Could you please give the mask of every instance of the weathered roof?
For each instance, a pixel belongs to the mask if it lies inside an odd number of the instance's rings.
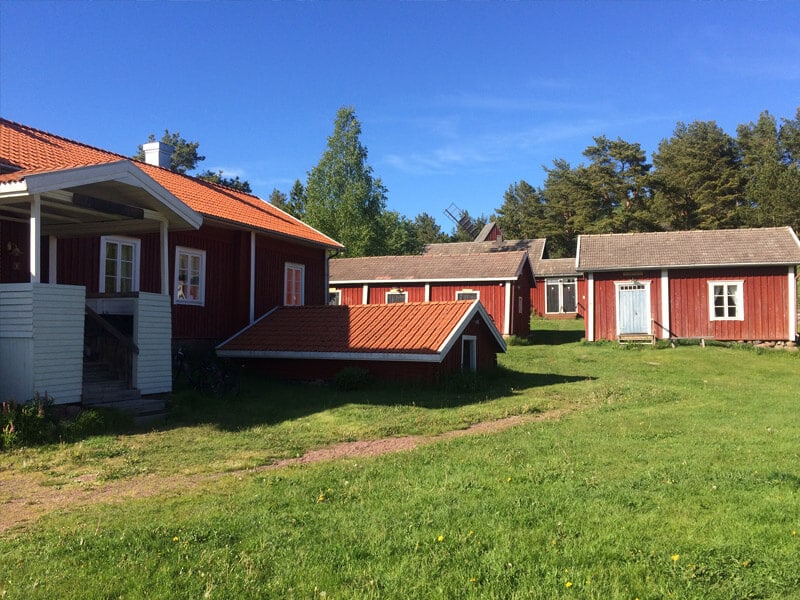
[[[53,172],[127,160],[192,209],[207,217],[282,237],[286,237],[329,248],[343,248],[341,244],[268,203],[259,197],[141,162],[128,157],[90,146],[4,119],[0,118],[0,171],[12,171],[0,175],[0,183],[24,181],[27,176],[38,173]]]
[[[576,269],[576,258],[561,258],[559,259],[543,259],[539,261],[538,271],[536,273],[537,277],[575,276],[579,275]]]
[[[515,280],[521,273],[527,254],[523,251],[488,254],[428,255],[391,256],[331,259],[330,264],[330,280],[332,284],[384,281],[388,282],[417,281],[479,280],[483,279],[498,280]]]
[[[604,271],[624,269],[751,265],[791,265],[800,264],[800,244],[791,227],[777,227],[773,228],[712,230],[592,235],[579,236],[577,271]]]
[[[278,357],[292,358],[300,356],[331,359],[344,358],[360,360],[415,360],[440,361],[452,345],[460,332],[477,313],[493,332],[500,351],[505,351],[505,343],[479,301],[442,302],[340,306],[310,306],[277,308],[255,323],[218,346],[220,356]]]
[[[538,274],[538,264],[544,254],[546,239],[542,238],[535,239],[509,240],[461,242],[428,244],[423,247],[422,254],[427,255],[479,254],[526,251],[534,274]]]

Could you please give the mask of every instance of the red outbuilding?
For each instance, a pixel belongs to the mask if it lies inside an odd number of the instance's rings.
[[[640,340],[660,338],[695,338],[734,341],[795,341],[797,334],[797,303],[796,268],[800,261],[800,242],[791,227],[594,235],[581,235],[578,242],[577,271],[586,276],[587,294],[585,324],[586,340]]]

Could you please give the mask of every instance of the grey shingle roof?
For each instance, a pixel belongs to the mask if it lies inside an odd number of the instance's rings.
[[[539,261],[538,271],[536,273],[537,277],[577,276],[576,265],[576,258],[562,258],[560,259],[543,259]]]
[[[484,254],[432,255],[394,256],[333,259],[330,262],[330,284],[347,282],[402,281],[417,280],[421,281],[495,279],[511,280],[517,278],[527,257],[524,251]]]
[[[755,229],[730,229],[724,230],[588,235],[579,236],[577,271],[606,271],[619,269],[751,265],[787,265],[800,264],[800,244],[791,227],[778,227]]]
[[[475,242],[462,242],[429,244],[425,245],[422,251],[422,255],[443,255],[496,253],[505,252],[526,251],[533,271],[536,275],[539,261],[542,260],[546,241],[543,237],[538,239],[506,240]]]

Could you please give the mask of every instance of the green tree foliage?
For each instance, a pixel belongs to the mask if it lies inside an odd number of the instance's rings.
[[[172,133],[166,129],[160,141],[173,147],[170,163],[170,170],[180,174],[186,174],[197,169],[198,163],[204,161],[206,157],[198,154],[199,142],[195,141],[191,142],[182,137],[179,132]],[[244,192],[253,193],[249,181],[241,180],[238,175],[232,178],[225,176],[222,170],[215,171],[207,170],[197,175],[197,178]],[[142,145],[138,145],[137,152],[132,158],[142,161],[146,160]],[[151,133],[148,138],[148,142],[157,142],[155,134]]]
[[[360,143],[361,126],[352,107],[342,107],[337,112],[333,133],[328,139],[327,147],[317,165],[309,172],[306,186],[304,220],[310,225],[344,244],[348,256],[367,256],[384,254],[386,244],[381,225],[386,203],[386,189],[379,178],[373,178],[372,169],[367,163],[367,148]]]
[[[253,193],[249,182],[242,180],[237,176],[230,178],[224,176],[224,172],[221,170],[214,172],[207,170],[196,176],[200,179],[247,193]]]
[[[166,129],[160,141],[173,147],[173,151],[170,164],[170,170],[177,173],[184,174],[197,168],[197,164],[205,159],[205,156],[198,155],[199,141],[190,142],[181,136],[179,132],[171,133]],[[145,157],[142,145],[139,144],[137,153],[132,157],[143,162]],[[155,134],[151,133],[148,138],[148,142],[157,142]]]
[[[743,217],[741,209],[744,205],[744,182],[739,149],[734,139],[726,133],[713,121],[703,122],[696,121],[690,124],[678,123],[672,137],[662,141],[653,157],[653,163],[656,169],[652,181],[655,192],[655,199],[663,224],[672,229],[715,229],[735,227],[742,224]]]
[[[273,189],[269,197],[269,203],[297,218],[302,219],[305,211],[305,188],[299,180],[295,180],[289,196],[277,189]]]
[[[449,238],[442,230],[434,218],[426,212],[422,212],[416,216],[413,223],[418,246],[420,250],[425,244],[440,243],[448,242]]]
[[[544,219],[544,204],[538,190],[523,180],[509,186],[504,195],[504,201],[500,208],[496,209],[494,219],[506,239],[530,239],[539,237],[546,227]]]
[[[400,255],[419,254],[422,248],[414,222],[394,211],[384,211],[381,216],[381,220],[380,224],[383,234],[385,242],[385,247],[384,254],[394,256]]]

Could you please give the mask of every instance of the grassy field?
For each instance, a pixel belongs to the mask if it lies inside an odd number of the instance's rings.
[[[55,511],[32,524],[7,531],[0,540],[0,597],[5,598],[765,598],[800,598],[800,419],[797,390],[800,361],[798,354],[720,347],[634,348],[580,342],[579,322],[534,322],[537,343],[510,348],[497,375],[479,380],[459,379],[435,389],[375,387],[349,394],[318,386],[249,382],[243,399],[218,406],[184,393],[176,396],[174,420],[156,431],[94,437],[72,444],[0,454],[0,474],[28,475],[47,487],[71,490],[95,476],[94,484],[192,476],[199,483],[189,489],[148,498]],[[565,409],[560,419],[533,422],[498,433],[443,440],[407,452],[267,470],[255,468],[335,442],[415,434],[434,434],[505,416],[532,414],[553,409]]]

